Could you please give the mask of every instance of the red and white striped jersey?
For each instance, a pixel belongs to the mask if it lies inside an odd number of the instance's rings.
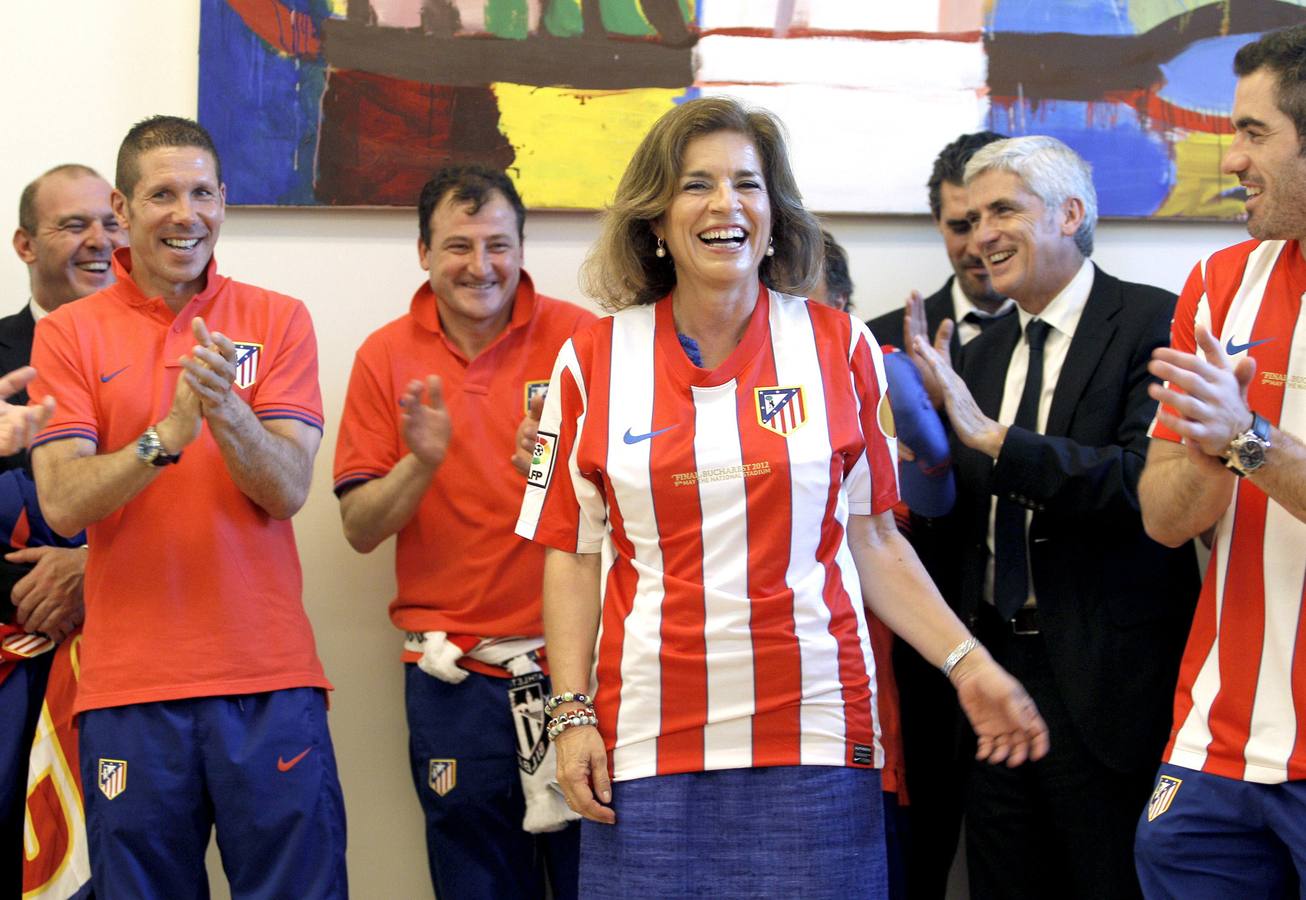
[[[1306,617],[1302,616],[1306,579],[1306,526],[1247,479],[1239,479],[1230,505],[1218,523],[1214,545],[1179,676],[1171,739],[1165,755],[1170,763],[1231,778],[1268,784],[1306,778]],[[1301,315],[1306,287],[1306,260],[1297,241],[1249,241],[1220,251],[1198,265],[1190,276],[1178,305],[1172,330],[1172,347],[1195,353],[1195,323],[1207,325],[1232,357],[1246,353],[1256,360],[1256,374],[1248,395],[1249,407],[1288,433],[1306,437],[1306,322]],[[1178,435],[1156,422],[1151,436],[1177,442]]]
[[[896,446],[880,351],[862,323],[845,314],[762,288],[744,337],[731,356],[712,372],[694,367],[677,339],[670,299],[622,311],[571,338],[556,362],[517,532],[567,552],[604,553],[605,572],[596,661],[596,705],[616,780],[713,769],[802,764],[882,766],[874,701],[874,668],[858,578],[844,535],[848,515],[888,511],[897,500]]]

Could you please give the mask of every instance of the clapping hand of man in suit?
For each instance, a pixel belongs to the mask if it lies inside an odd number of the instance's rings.
[[[905,304],[903,330],[904,349],[918,369],[934,409],[942,409],[944,405],[944,395],[943,386],[933,368],[917,348],[917,340],[928,347],[931,340],[929,333],[924,299],[918,291],[912,291]],[[955,326],[951,319],[944,319],[933,337],[933,347],[946,358],[949,357],[949,348]]]
[[[952,367],[946,348],[951,336],[952,323],[949,319],[941,325],[933,347],[918,331],[913,337],[914,360],[919,358],[928,370],[939,391],[953,431],[962,443],[995,459],[999,456],[1008,428],[986,416],[980,409],[967,385]]]
[[[36,370],[30,366],[24,366],[0,377],[0,456],[7,456],[26,448],[37,433],[49,419],[55,408],[54,397],[47,397],[41,404],[33,406],[18,406],[4,402],[27,387],[36,374]]]

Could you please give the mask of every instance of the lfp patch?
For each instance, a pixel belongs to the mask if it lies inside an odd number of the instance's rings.
[[[234,342],[236,357],[234,364],[236,369],[235,385],[240,388],[248,388],[254,384],[257,379],[259,362],[263,345],[249,342]]]
[[[531,403],[537,397],[544,397],[547,393],[550,382],[546,380],[544,381],[529,381],[525,383],[524,408],[524,414],[529,414]]]
[[[802,386],[777,386],[773,387],[755,389],[755,403],[758,423],[765,429],[786,437],[807,422],[804,392]]]
[[[556,460],[557,435],[540,431],[536,435],[536,441],[527,478],[528,484],[542,488],[546,488],[550,482]]]
[[[456,759],[433,759],[429,759],[428,785],[438,796],[445,796],[456,787]]]
[[[1183,780],[1166,775],[1161,775],[1154,790],[1148,805],[1148,822],[1153,821],[1168,810]]]
[[[107,799],[111,800],[125,791],[127,779],[127,761],[102,758],[98,760],[97,781],[98,788]]]

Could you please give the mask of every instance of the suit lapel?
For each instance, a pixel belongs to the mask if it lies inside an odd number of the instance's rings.
[[[1063,435],[1088,383],[1098,366],[1116,330],[1115,318],[1123,303],[1118,279],[1106,274],[1095,266],[1094,283],[1060,372],[1046,424],[1046,433],[1050,435]]]

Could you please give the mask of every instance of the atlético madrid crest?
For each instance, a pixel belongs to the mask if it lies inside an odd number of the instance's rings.
[[[802,386],[777,386],[755,389],[755,403],[758,422],[763,428],[786,437],[807,422],[804,392]]]
[[[456,787],[456,759],[437,759],[433,758],[429,760],[428,785],[437,795],[444,796]]]
[[[97,780],[98,788],[107,799],[112,800],[125,790],[127,778],[127,761],[102,758],[98,760]]]
[[[1183,780],[1166,775],[1161,775],[1154,790],[1148,805],[1148,821],[1152,821],[1168,810]]]
[[[249,342],[234,342],[236,357],[234,364],[236,369],[235,385],[240,388],[248,388],[254,384],[257,379],[259,362],[263,345]]]
[[[523,414],[529,414],[531,402],[538,397],[546,397],[550,382],[547,379],[542,381],[529,381],[524,384],[524,405]]]

